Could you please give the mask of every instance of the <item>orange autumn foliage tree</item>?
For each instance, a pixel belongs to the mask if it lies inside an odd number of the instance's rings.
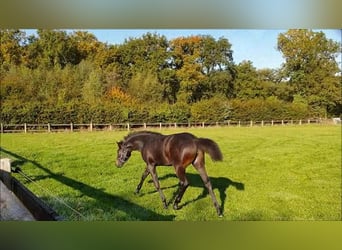
[[[133,97],[123,91],[118,87],[113,87],[108,91],[107,96],[108,98],[113,101],[121,104],[124,106],[132,106],[137,104],[137,100]]]

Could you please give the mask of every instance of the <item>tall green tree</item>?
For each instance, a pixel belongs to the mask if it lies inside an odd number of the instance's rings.
[[[86,31],[85,31],[77,30],[79,31],[74,31],[70,36],[69,34],[70,39],[69,43],[71,44],[69,45],[76,47],[79,58],[78,61],[89,59],[94,60],[94,58],[99,51],[102,50],[105,45],[97,40],[97,38],[92,34]]]
[[[26,37],[24,32],[19,30],[4,30],[0,29],[0,64],[2,69],[8,70],[11,64],[12,65],[19,65],[22,61],[23,49],[23,45],[24,45],[26,41]]]
[[[171,57],[170,64],[172,69],[175,70],[178,81],[180,86],[179,91],[177,95],[177,100],[184,102],[191,103],[195,102],[201,98],[202,92],[205,87],[204,84],[206,77],[202,70],[202,65],[200,64],[201,52],[201,44],[202,38],[199,36],[192,36],[188,37],[179,37],[174,39],[170,41]]]
[[[233,60],[233,52],[231,48],[231,45],[228,40],[222,37],[216,40],[211,36],[206,35],[201,37],[202,38],[201,45],[201,52],[199,61],[202,66],[202,72],[208,76],[207,81],[207,95],[211,97],[217,94],[223,94],[227,97],[233,97],[234,85],[233,85],[236,75],[236,71],[235,66]]]
[[[216,40],[211,36],[199,36],[179,37],[170,41],[171,58],[169,59],[170,67],[175,70],[179,85],[179,91],[177,97],[181,102],[193,103],[198,101],[204,97],[209,98],[218,93],[224,94],[228,97],[232,92],[233,82],[235,75],[231,46],[227,39],[221,38]]]
[[[233,52],[231,48],[231,44],[229,43],[228,39],[222,37],[217,40],[211,36],[207,35],[203,35],[201,38],[201,51],[199,61],[200,64],[202,64],[202,69],[203,73],[208,74],[208,75],[213,72],[226,70],[230,70],[232,68],[233,60]]]
[[[84,101],[85,102],[91,105],[101,104],[101,98],[103,97],[104,89],[104,88],[100,71],[95,70],[89,73],[88,79],[86,79],[84,83],[81,92],[82,90],[82,97]]]
[[[295,93],[307,99],[311,107],[315,109],[322,109],[326,112],[341,104],[341,97],[340,93],[341,83],[341,73],[336,60],[337,56],[341,55],[340,44],[327,38],[323,32],[315,32],[311,30],[301,29],[292,29],[278,36],[278,50],[282,52],[285,62],[283,69],[289,84],[293,86]]]
[[[155,104],[161,103],[163,100],[163,87],[158,80],[158,79],[155,73],[148,71],[140,73],[138,73],[134,74],[134,75],[129,83],[128,92],[130,95],[134,96],[139,100],[144,103],[147,103],[152,105]]]
[[[48,30],[38,29],[37,32],[39,39],[36,40],[34,45],[40,52],[40,57],[34,59],[39,60],[42,66],[50,68],[58,65],[59,66],[64,67],[69,64],[73,65],[77,65],[82,59],[81,53],[78,49],[77,45],[77,41],[69,36],[66,31],[58,30]]]
[[[178,79],[175,71],[171,68],[166,68],[159,71],[158,76],[159,81],[163,86],[162,95],[163,93],[163,100],[167,101],[167,103],[172,104],[176,103],[177,101],[177,94],[180,88],[179,80]]]
[[[263,87],[260,81],[257,70],[253,65],[254,64],[250,61],[243,61],[236,66],[237,73],[237,77],[236,77],[234,89],[235,89],[235,95],[237,98],[246,100],[248,99],[259,98],[264,97]]]
[[[111,68],[121,75],[121,84],[123,88],[127,87],[130,80],[136,73],[140,73],[148,71],[157,74],[161,70],[167,67],[168,51],[168,42],[165,36],[161,36],[157,34],[147,33],[140,38],[130,38],[126,40],[123,44],[113,49],[111,57],[108,59],[111,59]]]

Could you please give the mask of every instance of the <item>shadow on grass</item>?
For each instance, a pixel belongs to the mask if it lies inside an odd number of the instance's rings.
[[[244,189],[244,184],[239,182],[232,181],[231,179],[224,177],[209,177],[213,188],[213,190],[218,189],[219,193],[219,198],[221,202],[221,208],[224,213],[224,206],[227,196],[226,191],[229,187],[233,187],[238,190],[243,191]],[[189,188],[194,187],[203,188],[202,192],[199,196],[192,200],[185,202],[179,206],[182,207],[187,205],[198,200],[205,198],[209,194],[207,189],[204,184],[199,174],[190,173],[186,173],[187,178],[190,184]],[[178,180],[175,174],[167,174],[158,178],[160,180],[164,180],[170,178],[174,178]],[[173,193],[173,197],[169,201],[169,205],[173,202],[179,190],[177,190]],[[169,187],[165,187],[161,189],[173,188],[178,186],[178,183]],[[184,195],[186,195],[186,191],[185,193]]]
[[[0,151],[16,159],[12,164],[12,167],[20,168],[24,163],[31,163],[36,167],[44,171],[48,176],[38,176],[32,179],[37,179],[51,178],[82,193],[82,194],[92,198],[96,201],[95,207],[99,207],[104,206],[103,209],[108,208],[114,208],[127,215],[127,218],[123,217],[122,220],[156,220],[166,221],[173,220],[175,216],[173,215],[162,215],[126,200],[118,196],[111,194],[109,194],[100,189],[95,188],[79,181],[73,179],[62,174],[58,174],[54,173],[46,167],[43,166],[39,163],[33,160],[28,159],[7,150],[1,147]]]

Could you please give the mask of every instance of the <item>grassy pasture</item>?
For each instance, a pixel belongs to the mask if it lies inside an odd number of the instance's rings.
[[[171,205],[168,209],[163,209],[159,196],[148,176],[139,195],[135,195],[134,191],[145,168],[139,152],[135,152],[123,168],[119,169],[114,166],[116,154],[116,142],[126,135],[126,131],[29,134],[1,134],[1,157],[9,157],[14,160],[13,164],[19,168],[36,182],[28,182],[18,173],[13,174],[31,190],[53,207],[58,213],[68,220],[185,220],[189,221],[216,220],[341,220],[341,126],[306,125],[302,126],[242,127],[185,129],[197,136],[211,138],[219,144],[224,156],[224,162],[213,162],[207,155],[206,167],[219,202],[224,209],[224,218],[218,218],[216,212],[200,178],[191,165],[187,169],[187,174],[190,184],[181,202],[182,208],[174,212]],[[171,199],[177,189],[178,180],[172,167],[161,167],[157,169],[161,185],[167,200]],[[54,197],[60,199],[82,214],[81,216],[69,209]],[[181,128],[160,131],[166,133],[182,132]]]

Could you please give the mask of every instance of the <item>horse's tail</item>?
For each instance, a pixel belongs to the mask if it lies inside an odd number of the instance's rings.
[[[197,144],[199,148],[210,155],[213,161],[222,161],[223,157],[222,153],[217,143],[210,139],[204,138],[198,138],[197,140]]]

